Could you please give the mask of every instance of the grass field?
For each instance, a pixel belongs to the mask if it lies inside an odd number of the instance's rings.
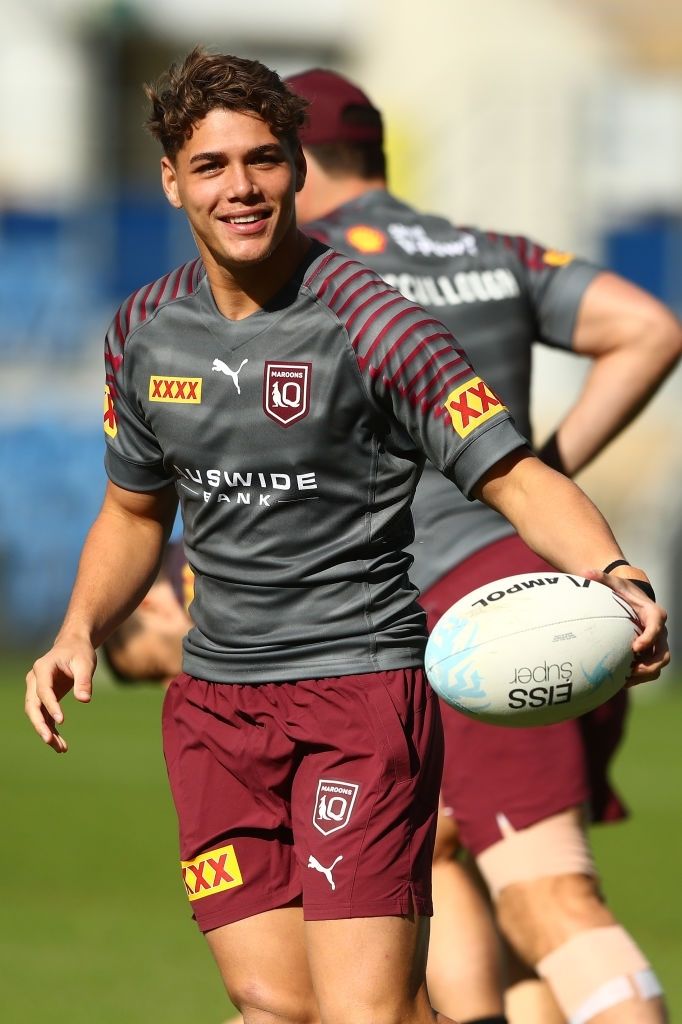
[[[0,857],[3,927],[0,936],[0,1000],[2,1020],[16,1024],[188,1024],[220,1024],[230,1009],[208,951],[189,915],[178,871],[175,817],[167,789],[159,735],[159,692],[150,686],[126,691],[103,680],[90,707],[77,706],[68,699],[64,732],[72,747],[67,756],[57,757],[35,737],[22,713],[23,676],[29,659],[4,656],[0,673],[0,768],[3,788],[2,817],[4,836]],[[682,775],[679,764],[682,688],[667,686],[656,696],[638,700],[628,743],[616,767],[616,777],[635,812],[631,823],[595,830],[594,842],[610,902],[646,949],[668,991],[673,1021],[682,1019],[682,900],[678,878],[682,855]]]

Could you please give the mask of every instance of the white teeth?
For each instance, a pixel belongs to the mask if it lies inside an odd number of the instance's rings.
[[[235,217],[230,217],[229,220],[232,223],[238,224],[247,223],[252,223],[257,221],[261,219],[260,215],[256,214],[251,214],[243,216]]]

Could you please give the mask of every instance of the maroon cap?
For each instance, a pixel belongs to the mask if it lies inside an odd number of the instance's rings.
[[[341,75],[325,69],[313,69],[287,78],[286,83],[291,91],[309,101],[310,105],[307,112],[308,122],[299,132],[302,145],[331,143],[357,143],[368,142],[383,143],[383,130],[380,112],[373,106],[366,94]],[[344,113],[353,108],[371,111],[375,115],[365,123],[344,120]]]

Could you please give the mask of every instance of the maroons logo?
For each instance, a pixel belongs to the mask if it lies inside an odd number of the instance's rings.
[[[307,416],[310,406],[310,389],[312,370],[312,364],[305,362],[282,362],[266,361],[264,369],[263,400],[264,411],[273,420],[286,427]]]
[[[328,835],[342,829],[348,825],[359,789],[359,785],[337,780],[319,779],[313,813],[313,826],[324,835]]]
[[[346,233],[346,240],[353,248],[362,253],[379,253],[384,252],[387,246],[387,237],[383,232],[373,227],[366,225],[357,225],[348,229]]]

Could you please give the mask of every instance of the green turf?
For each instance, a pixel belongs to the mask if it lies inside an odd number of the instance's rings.
[[[230,1010],[208,950],[190,918],[177,867],[176,826],[160,750],[158,691],[154,688],[121,689],[103,680],[90,707],[67,701],[64,732],[72,748],[66,756],[57,756],[34,736],[22,712],[23,677],[28,660],[3,657],[0,673],[0,769],[3,789],[0,867],[3,927],[0,933],[1,1020],[19,1024],[189,1024],[219,1024]],[[682,861],[681,776],[678,756],[682,699],[679,689],[659,687],[658,698],[638,700],[627,743],[615,774],[635,813],[628,824],[594,830],[595,846],[610,903],[646,949],[668,991],[673,1020],[682,1018],[682,908],[677,872]]]
[[[660,693],[639,691],[630,724],[627,740],[615,765],[614,776],[631,809],[632,818],[627,824],[593,829],[593,843],[597,862],[602,870],[605,894],[620,918],[645,949],[668,993],[672,1021],[682,1020],[682,898],[678,875],[682,862],[682,774],[679,755],[682,731],[682,687],[677,682],[658,685]]]
[[[72,749],[58,757],[34,735],[22,711],[22,675],[27,666],[14,660],[0,673],[0,766],[4,797],[4,837],[0,859],[3,928],[0,933],[1,1020],[21,1024],[143,1024],[219,1024],[231,1010],[212,959],[190,915],[178,868],[175,815],[168,792],[159,734],[160,690],[145,686],[131,692],[104,682],[88,707],[65,701],[66,720],[63,731]]]

